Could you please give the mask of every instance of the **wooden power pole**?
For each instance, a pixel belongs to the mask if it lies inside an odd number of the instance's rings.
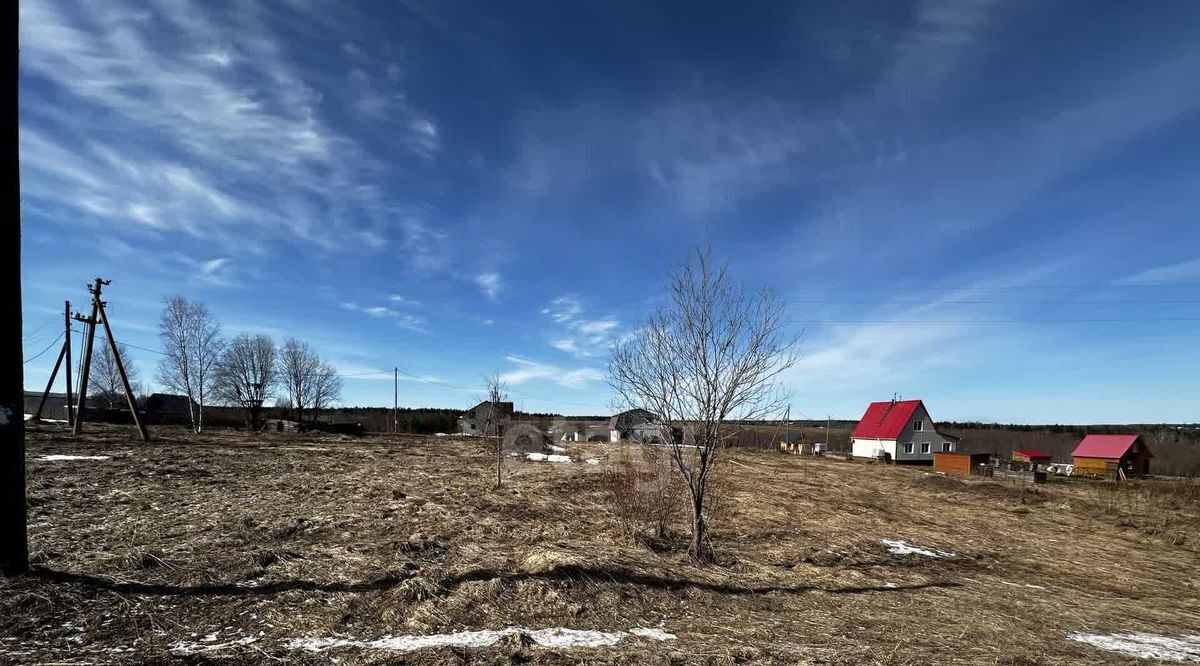
[[[32,416],[32,420],[36,421],[41,419],[44,408],[49,396],[60,367],[65,365],[65,373],[68,423],[73,424],[74,418],[71,378],[71,310],[70,301],[65,301],[64,316],[64,343],[46,386],[42,397],[37,408]]]
[[[394,397],[392,427],[392,434],[398,434],[398,367],[394,367]]]
[[[13,2],[6,14],[15,19],[8,30],[12,41],[7,49],[8,89],[15,94],[3,105],[11,158],[7,192],[11,221],[0,225],[0,286],[7,294],[0,302],[0,306],[7,314],[0,317],[0,573],[21,573],[27,571],[29,567],[26,514],[26,498],[22,319],[20,194],[18,137],[19,129],[16,94],[19,72],[18,32],[19,8]]]
[[[118,370],[134,422],[138,429],[143,442],[149,442],[148,433],[138,414],[136,400],[121,359],[117,343],[111,329],[105,310],[106,303],[101,299],[102,288],[112,282],[97,277],[88,289],[92,296],[92,314],[86,318],[76,314],[76,319],[86,324],[87,328],[82,369],[80,375],[79,405],[73,429],[73,435],[80,435],[86,401],[86,397],[94,346],[94,342],[97,324],[102,324],[113,360]]]

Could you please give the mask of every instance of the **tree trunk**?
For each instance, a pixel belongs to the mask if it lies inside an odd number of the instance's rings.
[[[689,549],[689,556],[696,561],[707,563],[712,561],[712,552],[707,546],[706,532],[707,528],[703,513],[703,494],[692,492],[692,511],[693,515],[692,528],[692,537]]]

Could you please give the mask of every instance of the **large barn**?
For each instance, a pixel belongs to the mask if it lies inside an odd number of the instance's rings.
[[[1112,478],[1119,478],[1123,472],[1124,477],[1149,475],[1149,460],[1153,457],[1139,435],[1106,435],[1092,434],[1084,437],[1073,453],[1073,475]]]
[[[958,437],[938,433],[935,425],[921,400],[896,401],[872,402],[851,434],[852,456],[860,458],[876,458],[901,463],[932,463],[936,452],[952,452],[958,449]]]

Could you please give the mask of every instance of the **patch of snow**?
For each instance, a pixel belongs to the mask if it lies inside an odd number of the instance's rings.
[[[170,647],[170,652],[178,656],[214,652],[234,647],[247,645],[257,642],[262,635],[261,631],[258,636],[249,636],[222,643],[215,643],[218,635],[214,634],[207,635],[199,642],[178,641]]]
[[[53,419],[42,418],[38,420],[45,423],[67,423],[67,420]],[[24,421],[29,421],[33,418],[32,414],[24,413]]]
[[[900,540],[894,540],[884,539],[880,541],[888,547],[888,552],[892,554],[905,555],[910,554],[936,558],[951,557],[954,553],[940,550],[923,548],[910,545]]]
[[[110,459],[110,456],[104,455],[74,455],[52,454],[39,457],[38,460],[45,461],[62,461],[85,460],[105,460]]]
[[[674,640],[676,636],[661,629],[635,628],[627,632],[622,631],[608,632],[560,628],[528,629],[512,627],[496,630],[467,631],[445,634],[391,636],[373,640],[364,640],[345,638],[301,638],[289,640],[285,645],[290,648],[318,652],[331,648],[344,647],[353,647],[404,652],[436,647],[489,647],[504,637],[520,632],[528,636],[538,646],[552,648],[567,648],[571,647],[592,648],[611,646],[631,635],[661,641]]]
[[[596,465],[600,464],[600,460],[596,458],[588,458],[585,462],[590,465]]]
[[[1030,584],[1021,584],[1005,581],[999,581],[1003,584],[1016,587],[1022,587],[1041,590],[1045,590],[1046,588],[1042,586]]]
[[[568,450],[564,447],[553,445],[552,444],[547,446],[553,451],[561,453],[564,453]]]
[[[1187,635],[1174,638],[1168,636],[1146,633],[1095,634],[1079,632],[1067,632],[1066,637],[1070,640],[1086,643],[1098,648],[1138,658],[1180,662],[1200,662],[1200,634]]]
[[[559,463],[567,463],[571,462],[571,458],[569,456],[558,454],[548,454],[533,452],[524,454],[528,460]]]
[[[675,640],[678,637],[674,634],[658,628],[634,628],[629,631],[630,634],[645,638],[648,638],[661,641]]]

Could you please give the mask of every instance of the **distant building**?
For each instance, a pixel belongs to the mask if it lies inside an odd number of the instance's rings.
[[[514,402],[501,402],[496,405],[499,409],[494,409],[493,403],[489,401],[483,401],[458,417],[459,432],[465,434],[479,435],[488,434],[496,434],[493,432],[484,433],[489,427],[494,428],[496,424],[509,421],[514,413]]]
[[[51,392],[48,396],[41,416],[46,419],[66,420],[68,416],[66,394]],[[43,395],[43,391],[24,391],[24,413],[31,415],[35,413]]]
[[[667,444],[670,440],[669,431],[666,425],[661,422],[661,418],[653,412],[645,409],[637,408],[615,414],[609,421],[609,427],[612,432],[611,441],[631,440],[649,443]]]
[[[1011,458],[1013,462],[1040,464],[1052,462],[1053,455],[1037,450],[1031,449],[1021,449],[1012,451]]]
[[[851,434],[852,456],[860,458],[877,458],[899,463],[932,463],[936,452],[952,452],[957,451],[959,439],[953,436],[938,433],[935,425],[921,400],[896,401],[872,402]]]
[[[148,423],[167,425],[187,425],[191,423],[192,414],[199,409],[198,403],[183,395],[155,393],[146,398],[144,409]]]
[[[943,452],[939,451],[934,453],[934,472],[965,477],[978,473],[989,464],[991,456],[987,453],[961,452]]]
[[[1122,471],[1126,477],[1149,475],[1149,460],[1153,457],[1139,435],[1105,435],[1094,434],[1085,436],[1072,454],[1073,460],[1073,475],[1099,477],[1115,479],[1120,478]]]

